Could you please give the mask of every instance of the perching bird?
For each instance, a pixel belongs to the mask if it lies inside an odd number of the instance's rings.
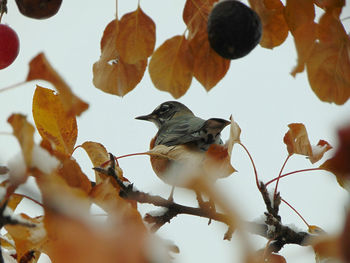
[[[136,117],[136,119],[150,121],[154,123],[158,128],[158,132],[151,142],[150,148],[160,145],[171,147],[180,145],[185,147],[192,156],[202,156],[212,144],[223,144],[219,133],[231,122],[226,120],[217,118],[213,118],[205,120],[195,116],[191,110],[181,103],[174,101],[167,101],[158,106],[153,112],[147,115]],[[183,180],[187,173],[189,173],[188,168],[195,169],[192,167],[201,164],[195,162],[194,157],[187,163],[185,168],[177,162],[171,161],[167,159],[151,156],[151,161],[152,167],[158,177],[168,184],[175,186],[183,186]],[[173,188],[169,199],[172,199]]]

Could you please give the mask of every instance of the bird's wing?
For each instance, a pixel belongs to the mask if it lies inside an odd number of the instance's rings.
[[[188,143],[188,142],[197,141],[201,139],[199,132],[205,123],[205,120],[200,118],[192,116],[188,118],[186,117],[176,118],[169,121],[162,126],[158,132],[156,140],[154,145],[159,145],[159,144],[163,145],[170,146]]]

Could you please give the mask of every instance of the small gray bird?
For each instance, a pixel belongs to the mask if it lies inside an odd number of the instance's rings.
[[[197,150],[206,151],[211,144],[222,144],[222,141],[220,137],[221,131],[231,122],[226,120],[218,118],[213,118],[205,120],[195,116],[192,111],[183,104],[176,101],[167,101],[158,106],[153,112],[147,115],[137,117],[135,119],[151,121],[159,128],[155,138],[154,146],[160,145],[171,146],[180,145],[184,144],[194,146]]]

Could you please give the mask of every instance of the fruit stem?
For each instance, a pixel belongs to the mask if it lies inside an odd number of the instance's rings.
[[[260,190],[259,182],[258,177],[258,176],[255,164],[251,155],[246,147],[241,142],[237,143],[244,149],[248,156],[250,160],[254,170],[256,184],[258,189]]]
[[[279,179],[280,178],[286,177],[286,176],[294,174],[304,172],[311,171],[324,170],[321,168],[307,168],[309,169],[304,169],[298,170],[284,174],[278,177],[272,179],[265,184],[267,186],[271,183]]]

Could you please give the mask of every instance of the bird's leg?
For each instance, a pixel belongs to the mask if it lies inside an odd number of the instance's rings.
[[[173,202],[173,198],[175,186],[172,186],[171,192],[168,198],[168,201]]]
[[[198,202],[199,207],[203,209],[213,210],[211,211],[216,212],[215,204],[213,200],[211,199],[210,198],[208,202],[206,202],[204,201],[200,192],[199,191],[195,191],[197,200]],[[211,222],[211,219],[209,219],[208,226]]]

